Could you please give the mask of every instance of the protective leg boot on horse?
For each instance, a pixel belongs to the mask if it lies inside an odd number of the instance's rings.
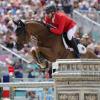
[[[66,33],[64,33],[63,36],[64,37],[63,41],[63,43],[65,39],[65,41],[68,46],[69,47],[73,49],[75,54],[75,55],[76,58],[80,58],[81,54],[85,54],[86,53],[86,49],[85,46],[84,46],[80,43],[78,39],[72,37],[72,38],[73,39],[69,40]]]
[[[30,51],[36,61],[37,61],[40,65],[42,61],[43,62],[47,60],[48,59],[44,58],[43,54],[40,52],[38,48],[32,47]]]

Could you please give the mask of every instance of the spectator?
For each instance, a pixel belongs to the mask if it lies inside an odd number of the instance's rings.
[[[89,11],[90,6],[89,5],[88,1],[84,0],[80,2],[79,5],[79,9],[82,11]]]
[[[53,93],[53,88],[48,88],[47,97],[46,95],[46,100],[53,100],[53,97],[51,96]]]
[[[29,100],[38,100],[38,96],[37,98],[36,93],[35,91],[30,91],[26,94],[26,98],[29,98]]]
[[[15,71],[14,75],[15,73],[15,78],[23,78],[23,73],[20,71]]]
[[[0,88],[0,100],[2,100],[2,94],[3,90],[1,86]]]
[[[24,44],[24,46],[20,52],[24,54],[24,55],[28,55],[30,51],[30,46],[28,44]]]
[[[49,63],[48,68],[49,78],[52,78],[52,63]]]
[[[7,33],[8,31],[7,27],[4,22],[2,18],[0,18],[0,33],[3,34]]]
[[[81,39],[81,41],[87,48],[88,49],[89,49],[94,52],[95,52],[95,45],[96,45],[94,40],[90,34],[84,34]]]
[[[35,61],[31,62],[30,64],[28,64],[27,68],[35,70],[35,69],[39,69],[41,67],[35,62],[37,61]]]
[[[90,4],[92,8],[95,8],[98,12],[100,9],[100,0],[92,0]]]
[[[28,18],[26,18],[30,21],[33,20],[34,16],[33,11],[31,10],[29,10],[28,14]]]
[[[94,53],[95,49],[95,42],[91,37],[87,39],[87,45],[88,43],[87,48],[93,51]]]
[[[79,7],[79,2],[76,0],[73,2],[73,9],[77,9],[78,11]]]
[[[18,71],[23,70],[23,66],[21,62],[20,61],[16,61],[18,62],[15,62],[14,66],[15,70],[20,70]]]
[[[32,68],[28,73],[28,78],[35,78],[34,70]]]
[[[70,16],[72,15],[73,8],[71,2],[71,0],[61,0],[62,6],[62,10],[63,8],[64,12]]]
[[[21,0],[10,0],[10,2],[14,7],[19,8],[20,8],[21,2],[22,4]]]
[[[3,82],[5,83],[8,82],[6,83],[10,82],[10,78],[9,73],[8,75],[7,73],[3,75]]]
[[[7,58],[6,59],[7,66],[8,68],[9,76],[13,76],[14,74],[14,72],[15,70],[13,65],[14,63],[11,59]]]
[[[44,72],[40,69],[39,70],[39,74],[38,78],[41,79],[45,78]]]
[[[98,58],[100,58],[100,45],[99,42],[96,46],[95,44],[95,52]]]
[[[8,34],[4,36],[4,41],[7,48],[12,49],[13,49],[14,45],[14,41],[12,37],[11,38],[12,33],[8,33]]]
[[[81,39],[82,40],[80,40],[82,44],[86,47],[88,46],[87,40],[89,39],[89,35],[88,34],[84,34]]]
[[[45,71],[45,79],[49,79],[50,78],[49,74],[49,70],[48,67]]]
[[[35,78],[38,78],[39,77],[39,73],[40,74],[38,69],[35,69],[34,72]]]

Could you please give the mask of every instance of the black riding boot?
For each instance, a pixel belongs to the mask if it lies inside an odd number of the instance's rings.
[[[79,42],[76,38],[72,38],[72,40],[70,40],[72,48],[74,49],[75,54],[76,58],[80,58],[80,54],[77,46]]]
[[[69,40],[66,34],[67,34],[66,31],[64,34],[63,32],[63,36],[67,45],[72,48],[73,48],[73,49],[75,53],[76,58],[80,58],[80,54],[77,46],[79,43],[78,39],[74,38],[71,39],[73,40]]]

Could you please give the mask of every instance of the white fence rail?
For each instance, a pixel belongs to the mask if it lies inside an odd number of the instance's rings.
[[[73,16],[74,20],[77,22],[78,26],[82,28],[81,32],[84,34],[89,33],[91,33],[93,37],[97,42],[100,41],[99,37],[100,39],[100,24],[92,20],[86,16],[75,10],[74,9]]]
[[[0,46],[0,47],[10,53],[23,61],[27,63],[30,63],[30,61],[29,61],[16,53],[2,45],[1,43]]]
[[[56,82],[47,81],[43,81],[45,82],[16,82],[4,83],[0,83],[0,87],[10,87],[23,88],[36,88],[43,87],[41,88],[45,87],[44,88],[50,87],[54,87],[55,83]]]

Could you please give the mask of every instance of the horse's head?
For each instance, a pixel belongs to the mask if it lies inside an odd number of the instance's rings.
[[[41,22],[35,21],[36,20],[30,21],[26,21],[25,23],[20,20],[19,19],[16,23],[14,20],[14,22],[17,26],[17,28],[15,32],[16,32],[17,42],[17,46],[19,50],[22,49],[23,45],[23,44],[27,44],[30,40],[31,42],[31,38],[34,37],[38,40],[38,43],[46,42],[48,40],[46,40],[49,36],[50,34],[46,26]],[[19,47],[20,44],[21,47]]]
[[[27,32],[25,23],[20,20],[16,21],[17,22],[13,21],[16,26],[17,24],[17,27],[15,31],[17,39],[16,44],[18,50],[22,49],[24,46],[25,43],[26,45],[29,41],[29,38]]]

